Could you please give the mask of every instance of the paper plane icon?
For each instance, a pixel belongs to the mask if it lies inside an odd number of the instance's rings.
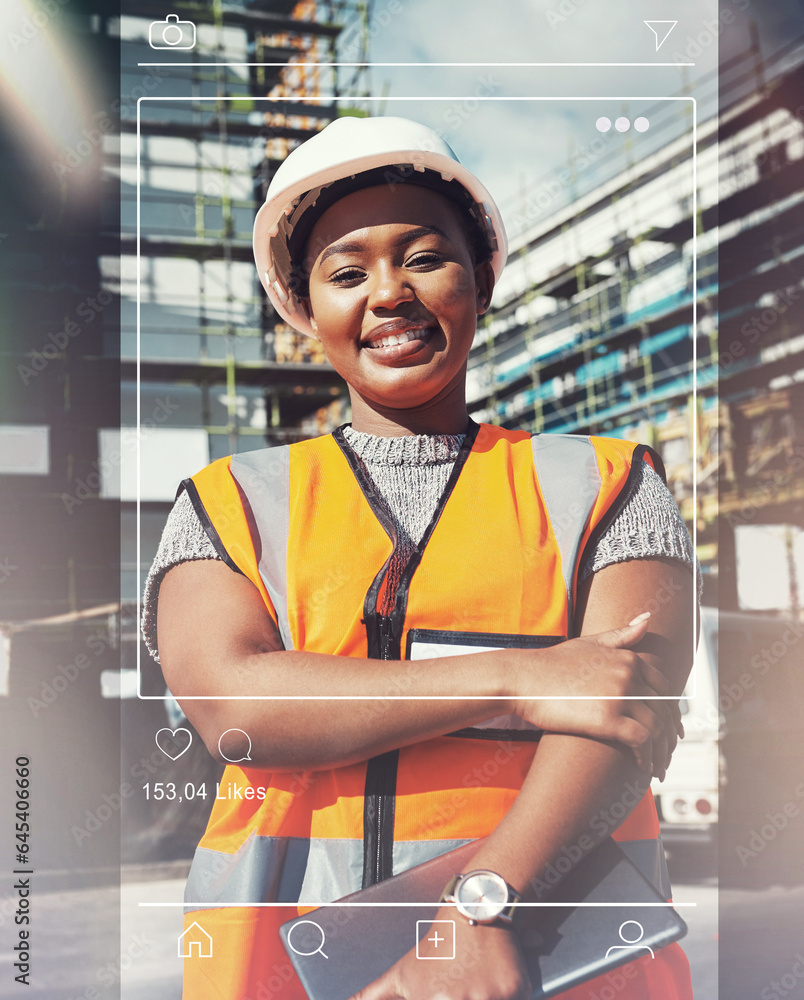
[[[658,51],[678,22],[677,20],[645,20],[643,23],[649,28],[654,35],[656,40],[656,51]]]

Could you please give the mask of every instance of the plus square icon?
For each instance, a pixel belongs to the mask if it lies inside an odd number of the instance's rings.
[[[428,921],[416,921],[416,957],[421,960],[436,959],[450,960],[455,958],[455,922],[451,920],[440,920]],[[428,954],[422,954],[422,947],[426,943],[428,951],[433,950]]]

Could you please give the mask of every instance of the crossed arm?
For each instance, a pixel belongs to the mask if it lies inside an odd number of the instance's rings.
[[[566,845],[599,841],[614,830],[599,821],[615,802],[635,807],[634,785],[646,791],[651,779],[621,744],[547,732],[516,801],[492,835],[488,837],[467,868],[495,870],[526,897],[537,898],[531,887]],[[578,614],[582,616],[581,637],[597,634],[617,623],[627,622],[650,606],[650,632],[634,646],[642,659],[662,672],[674,694],[681,694],[691,666],[699,628],[694,610],[694,578],[687,569],[669,560],[644,560],[612,565],[592,576],[579,596]],[[471,927],[465,920],[456,920],[456,955],[468,956],[464,980],[434,984],[433,963],[416,961],[409,954],[352,1000],[413,1000],[434,995],[455,1000],[471,997],[492,1000],[530,1000],[530,983],[514,936],[509,929],[492,925]],[[454,910],[446,907],[437,917],[454,920]]]
[[[179,695],[203,695],[206,700],[179,701],[211,751],[217,753],[217,734],[234,726],[250,732],[254,765],[276,770],[340,766],[469,725],[501,713],[501,705],[548,729],[515,804],[479,850],[471,866],[492,869],[524,893],[564,847],[584,835],[600,839],[594,819],[636,782],[647,788],[651,773],[663,774],[676,740],[677,703],[650,699],[680,693],[690,669],[694,645],[693,578],[689,570],[671,560],[649,559],[610,565],[587,580],[577,596],[581,638],[544,650],[494,652],[438,660],[438,671],[427,661],[403,664],[285,651],[254,587],[218,562],[183,563],[166,574],[159,596],[158,640],[166,681]],[[455,928],[476,960],[464,982],[451,983],[449,997],[487,996],[489,1000],[516,1000],[530,996],[515,937],[495,925],[472,927],[462,920]],[[433,964],[405,958],[360,995],[360,1000],[420,999],[432,993]],[[394,713],[355,713],[353,702],[327,700],[332,694],[395,694],[403,677],[408,692],[433,696],[433,701],[396,701]],[[319,694],[323,701],[215,701],[215,695],[284,695],[302,692]],[[576,685],[579,664],[591,666],[586,687]],[[568,691],[590,695],[590,701],[561,701]],[[627,623],[649,609],[649,621],[628,630]],[[438,701],[439,694],[466,694],[467,700]],[[630,694],[649,701],[619,700],[617,695]],[[592,697],[607,692],[605,701]]]
[[[622,744],[548,732],[542,739],[532,767],[514,805],[475,859],[476,866],[511,873],[511,885],[527,887],[560,852],[563,845],[577,841],[583,833],[602,840],[602,825],[590,822],[617,801],[635,803],[626,791],[636,783],[647,791],[651,779]],[[628,622],[647,609],[652,610],[647,632],[631,649],[668,680],[667,694],[681,695],[691,667],[698,628],[694,613],[694,579],[689,570],[671,560],[649,559],[610,565],[588,579],[579,594],[578,611],[581,637],[594,635]]]
[[[623,744],[546,732],[515,803],[475,855],[467,869],[487,868],[499,873],[526,898],[537,898],[531,887],[566,845],[597,843],[613,829],[598,821],[616,801],[635,807],[634,785],[646,792],[651,776],[639,768]],[[589,579],[579,595],[578,612],[582,622],[581,636],[595,635],[634,618],[648,607],[652,608],[649,632],[633,645],[642,660],[666,676],[669,691],[681,694],[691,665],[698,627],[693,610],[694,580],[688,570],[668,560],[642,560],[608,566]],[[529,1000],[532,988],[512,930],[494,925],[473,927],[461,919],[455,921],[455,955],[464,956],[464,976],[458,981],[439,980],[435,963],[415,961],[413,954],[406,955],[382,977],[355,996],[352,1000],[413,1000],[433,996],[453,1000]],[[454,910],[445,907],[436,917],[454,920]]]

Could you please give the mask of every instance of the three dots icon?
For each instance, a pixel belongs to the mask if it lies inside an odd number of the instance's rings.
[[[605,116],[601,116],[597,120],[595,124],[597,130],[602,133],[606,133],[610,131],[613,125],[614,129],[621,133],[625,133],[633,126],[634,130],[641,133],[645,132],[650,128],[650,123],[648,119],[641,116],[636,118],[633,122],[628,118],[624,116],[619,117],[612,123],[611,119]]]

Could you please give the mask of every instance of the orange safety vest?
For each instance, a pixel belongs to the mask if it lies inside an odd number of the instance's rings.
[[[646,447],[614,439],[531,434],[472,423],[432,520],[393,595],[388,593],[386,576],[396,535],[363,464],[340,431],[317,439],[216,460],[183,485],[220,557],[257,587],[286,647],[345,656],[402,659],[420,641],[499,646],[545,645],[573,636],[572,607],[581,557],[615,518],[639,462],[645,460],[662,472],[660,457]],[[277,937],[277,927],[307,907],[334,900],[492,832],[512,804],[536,754],[540,732],[515,717],[507,716],[348,766],[296,774],[229,765],[192,866],[185,895],[187,927],[196,922],[215,940],[213,958],[191,957],[185,963],[185,999],[300,1000],[306,996]],[[670,890],[653,799],[649,792],[613,834],[627,854],[668,899]],[[691,996],[688,964],[678,944],[662,950],[618,991],[618,1000],[686,1000]],[[393,711],[393,701],[355,703],[357,712]],[[602,977],[584,985],[583,997],[608,982]],[[248,907],[260,901],[294,904],[287,907]]]

